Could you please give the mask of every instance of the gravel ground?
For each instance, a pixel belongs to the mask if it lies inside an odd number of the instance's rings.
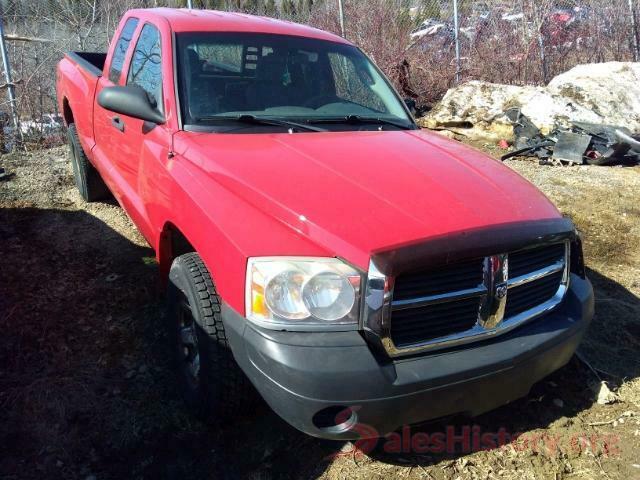
[[[222,430],[215,430],[190,417],[177,394],[168,353],[153,253],[120,208],[114,203],[83,204],[75,190],[65,148],[0,156],[0,164],[15,176],[0,183],[0,329],[0,478],[79,478],[83,479],[124,478],[321,478],[329,480],[347,478],[471,479],[494,478],[603,478],[640,479],[640,239],[640,168],[542,167],[530,161],[511,161],[507,164],[539,186],[584,232],[586,257],[597,298],[597,315],[579,354],[567,366],[533,388],[529,396],[473,420],[456,419],[411,430],[430,434],[452,428],[458,433],[474,424],[483,432],[519,432],[523,435],[505,447],[470,453],[461,448],[450,454],[387,453],[380,448],[365,455],[353,451],[353,445],[316,440],[295,431],[263,406]],[[616,401],[602,406],[596,402],[599,381],[607,381]]]

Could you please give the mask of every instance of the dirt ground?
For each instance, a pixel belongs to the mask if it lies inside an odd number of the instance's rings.
[[[0,186],[0,479],[70,478],[95,479],[145,478],[190,479],[213,478],[300,478],[513,479],[640,479],[640,168],[580,167],[541,167],[532,161],[511,161],[507,164],[540,187],[584,232],[586,259],[597,296],[596,317],[578,354],[568,365],[534,387],[529,396],[475,419],[458,419],[420,427],[419,432],[461,431],[471,425],[484,432],[504,431],[523,434],[507,446],[469,454],[461,444],[455,454],[386,453],[382,448],[366,455],[353,452],[353,445],[311,439],[288,426],[264,406],[221,431],[205,426],[187,413],[176,391],[164,329],[154,255],[120,208],[114,203],[83,204],[75,190],[65,147],[0,158],[0,165],[15,175]],[[606,406],[595,402],[599,381],[606,381],[617,399]]]

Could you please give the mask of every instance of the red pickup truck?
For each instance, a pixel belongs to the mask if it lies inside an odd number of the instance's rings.
[[[85,201],[99,200],[111,191],[154,249],[168,290],[168,313],[185,396],[195,412],[219,419],[246,408],[252,385],[278,414],[300,430],[319,437],[342,439],[384,435],[404,425],[453,414],[478,414],[526,395],[533,384],[570,360],[593,314],[593,293],[584,268],[581,243],[573,225],[538,190],[504,165],[474,150],[418,128],[406,104],[369,58],[344,38],[305,26],[241,14],[170,9],[131,10],[123,17],[108,53],[68,53],[57,70],[58,101],[68,129],[75,181]]]

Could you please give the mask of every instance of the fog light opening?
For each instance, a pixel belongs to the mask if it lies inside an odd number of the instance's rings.
[[[357,415],[355,411],[349,407],[343,406],[331,406],[317,412],[312,419],[313,424],[320,430],[324,432],[336,434],[345,432],[351,429],[357,422]]]

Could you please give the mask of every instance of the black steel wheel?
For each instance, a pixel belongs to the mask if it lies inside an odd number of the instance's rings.
[[[229,419],[230,414],[243,413],[256,397],[255,391],[235,360],[228,343],[221,315],[221,303],[208,270],[197,253],[188,253],[175,259],[170,270],[167,300],[168,304],[168,313],[173,339],[182,394],[193,413],[205,420],[223,422]]]

